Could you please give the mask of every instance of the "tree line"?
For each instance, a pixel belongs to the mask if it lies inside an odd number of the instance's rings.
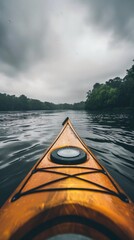
[[[71,104],[66,103],[60,104],[56,104],[49,102],[43,102],[39,100],[27,98],[24,94],[19,97],[14,96],[16,95],[8,95],[5,93],[0,93],[0,111],[8,111],[31,110],[63,110],[85,110],[83,109],[90,110],[97,110],[115,108],[130,107],[134,108],[134,65],[132,65],[130,69],[127,70],[127,74],[124,78],[116,77],[113,79],[111,79],[102,84],[100,83],[95,83],[92,90],[89,90],[87,93],[86,102],[82,101],[77,103]]]
[[[0,111],[10,111],[31,110],[47,110],[66,109],[75,110],[79,109],[81,110],[85,108],[85,103],[83,102],[71,104],[64,103],[62,104],[56,104],[49,102],[45,102],[39,101],[41,100],[27,98],[25,95],[21,95],[20,97],[16,97],[15,95],[8,95],[4,93],[5,94],[0,93]]]
[[[105,109],[130,107],[134,108],[134,66],[133,64],[131,68],[127,70],[127,74],[126,75],[124,78],[116,77],[113,79],[111,79],[105,83],[104,84],[96,83],[93,87],[92,92],[90,89],[87,93],[87,96],[85,104],[85,109],[90,110],[96,110]]]

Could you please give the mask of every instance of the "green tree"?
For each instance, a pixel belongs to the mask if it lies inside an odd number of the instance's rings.
[[[134,65],[132,65],[132,66],[127,72],[126,76],[122,79],[118,77],[111,79],[104,84],[101,84],[97,83],[93,86],[93,90],[91,92],[90,90],[88,91],[85,105],[86,109],[100,109],[118,107],[134,107]]]

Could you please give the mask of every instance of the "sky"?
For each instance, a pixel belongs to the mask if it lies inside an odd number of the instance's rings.
[[[91,89],[96,82],[103,83],[111,78],[118,77],[124,77],[126,73],[126,69],[129,69],[133,63],[134,55],[134,0],[0,0],[0,93],[5,93],[18,96],[23,94],[30,98],[57,103],[71,103],[85,101],[88,90]]]

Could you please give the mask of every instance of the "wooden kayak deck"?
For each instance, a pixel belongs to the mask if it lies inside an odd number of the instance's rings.
[[[69,119],[67,119],[60,133],[54,142],[41,158],[16,190],[0,210],[0,239],[4,240],[11,239],[46,239],[51,236],[64,233],[78,233],[97,239],[134,239],[134,205],[128,197],[102,166],[80,138],[74,129]],[[85,162],[81,164],[70,165],[64,164],[57,164],[51,161],[51,152],[58,148],[69,147],[69,146],[77,147],[85,151],[88,157]]]

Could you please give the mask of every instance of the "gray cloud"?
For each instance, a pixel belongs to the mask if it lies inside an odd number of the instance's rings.
[[[47,54],[47,49],[49,44],[48,33],[48,25],[49,25],[47,20],[48,8],[47,1],[44,7],[43,1],[25,0],[21,1],[13,0],[2,0],[0,3],[0,61],[6,64],[3,70],[8,70],[9,66],[13,68],[14,71],[19,71],[27,69],[30,65],[39,60],[43,59]]]
[[[40,99],[44,101],[65,102],[76,102],[85,99],[86,93],[93,86],[95,82],[103,82],[112,77],[119,76],[123,76],[127,67],[131,66],[134,53],[134,27],[133,29],[134,21],[133,13],[134,5],[134,1],[128,0],[50,0],[0,0],[0,92],[5,92],[18,95],[24,94],[30,97]]]
[[[89,10],[89,14],[87,18],[87,22],[93,22],[95,27],[99,30],[101,30],[112,31],[114,36],[113,35],[113,40],[117,39],[119,40],[134,41],[134,1],[132,0],[100,0],[102,1],[96,0],[80,0],[81,4],[85,4],[85,5]]]

